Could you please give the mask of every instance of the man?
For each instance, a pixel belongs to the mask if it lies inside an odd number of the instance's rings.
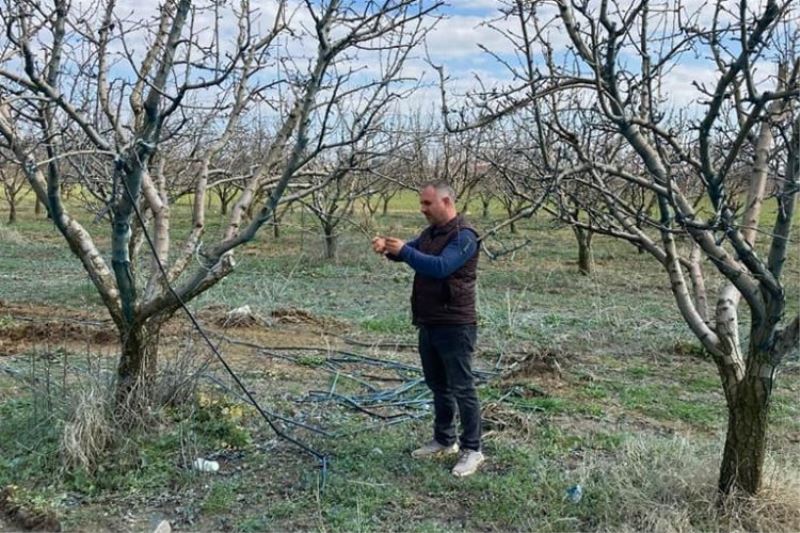
[[[457,213],[454,190],[446,182],[431,182],[420,189],[420,210],[430,224],[416,239],[406,242],[394,237],[375,237],[372,242],[373,250],[392,260],[406,262],[415,272],[411,301],[413,320],[419,331],[419,351],[426,383],[434,395],[434,439],[411,453],[414,458],[424,458],[460,454],[452,472],[456,477],[472,475],[484,461],[480,440],[481,435],[480,408],[471,367],[477,332],[477,318],[475,306],[475,290],[478,247],[477,232]],[[455,432],[456,406],[460,416],[462,433],[457,443]]]

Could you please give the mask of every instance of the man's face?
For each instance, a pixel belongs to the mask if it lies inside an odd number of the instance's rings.
[[[430,224],[440,224],[448,221],[450,198],[446,197],[442,198],[434,187],[428,186],[420,191],[420,211],[426,218]]]

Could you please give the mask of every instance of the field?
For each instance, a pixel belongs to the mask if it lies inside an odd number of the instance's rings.
[[[796,358],[784,365],[772,402],[767,484],[760,497],[717,508],[714,491],[725,433],[726,409],[715,367],[678,315],[665,274],[651,258],[622,243],[598,236],[594,240],[595,274],[579,275],[573,232],[541,218],[521,222],[518,235],[503,234],[508,244],[529,239],[531,244],[493,262],[482,256],[479,272],[480,331],[476,367],[480,370],[487,465],[475,476],[461,480],[451,477],[448,461],[412,462],[408,452],[429,437],[430,420],[409,318],[410,270],[372,254],[359,209],[342,228],[338,260],[323,259],[321,232],[308,214],[289,213],[277,239],[267,227],[257,241],[238,253],[236,272],[190,305],[226,360],[282,430],[329,458],[323,471],[316,459],[276,435],[243,396],[182,313],[175,316],[162,337],[160,389],[167,400],[136,429],[121,437],[92,424],[91,412],[102,408],[117,361],[114,331],[93,288],[53,226],[24,203],[16,227],[0,226],[0,505],[0,531],[59,523],[64,530],[151,530],[164,519],[176,530],[285,531],[624,530],[800,530],[800,366]],[[413,196],[402,196],[374,224],[381,231],[409,238],[422,227]],[[795,241],[785,272],[790,316],[800,306],[800,255]],[[89,469],[81,465],[65,434],[86,447],[88,432],[105,452]],[[255,320],[242,324],[226,320],[228,310],[249,305]],[[198,456],[219,461],[219,472],[198,472],[191,465]],[[86,221],[106,249],[109,228]],[[173,227],[175,238],[188,231],[178,206]],[[573,486],[581,485],[584,497],[574,503],[565,494]],[[475,215],[472,221],[482,229],[493,223]],[[366,406],[382,392],[384,401]]]

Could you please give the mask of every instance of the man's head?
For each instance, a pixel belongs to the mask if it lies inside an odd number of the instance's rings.
[[[430,224],[437,225],[441,225],[447,223],[457,215],[455,192],[449,184],[443,181],[434,181],[424,184],[420,189],[420,210]]]

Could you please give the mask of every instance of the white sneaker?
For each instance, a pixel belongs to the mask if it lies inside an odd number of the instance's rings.
[[[427,458],[440,457],[457,454],[459,450],[458,442],[449,446],[445,446],[434,440],[432,440],[419,448],[412,451],[411,456],[418,459]]]
[[[481,464],[485,461],[485,457],[483,453],[479,451],[465,449],[460,452],[458,461],[452,470],[452,474],[457,477],[465,477],[474,474],[478,469]]]

